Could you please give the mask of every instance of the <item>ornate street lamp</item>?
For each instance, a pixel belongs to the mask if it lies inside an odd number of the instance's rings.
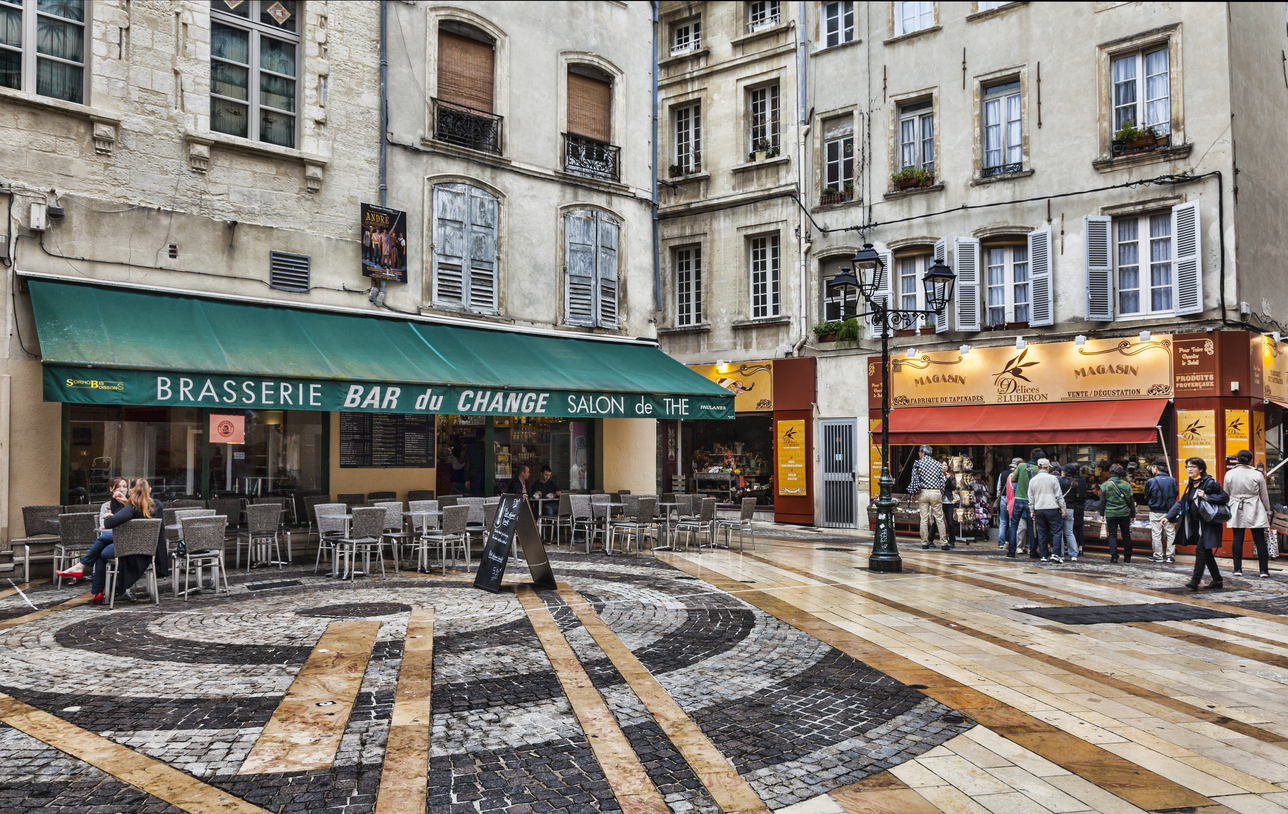
[[[942,261],[936,260],[926,272],[922,280],[927,310],[894,309],[884,296],[879,297],[877,293],[885,290],[885,276],[888,272],[879,254],[871,244],[866,244],[851,258],[859,277],[849,269],[844,269],[827,283],[829,289],[856,287],[868,310],[852,316],[868,318],[868,322],[880,333],[882,362],[882,410],[881,451],[882,461],[877,508],[877,525],[868,569],[879,572],[901,572],[902,566],[895,539],[892,492],[893,484],[889,469],[890,357],[888,338],[893,331],[913,327],[922,316],[942,316],[952,297],[956,276]]]

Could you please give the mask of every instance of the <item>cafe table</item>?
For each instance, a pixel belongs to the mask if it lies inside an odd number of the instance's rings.
[[[670,551],[675,549],[671,544],[672,526],[671,516],[674,511],[676,522],[678,522],[680,506],[685,505],[678,502],[659,502],[656,507],[663,512],[663,522],[659,528],[659,533],[666,542],[664,545],[654,546],[653,551]]]

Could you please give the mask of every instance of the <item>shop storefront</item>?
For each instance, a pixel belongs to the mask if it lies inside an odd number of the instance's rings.
[[[813,403],[815,395],[815,369],[812,357],[744,362],[722,362],[712,365],[690,365],[691,369],[733,394],[736,415],[734,421],[682,421],[659,424],[659,472],[672,489],[714,496],[729,504],[746,497],[755,497],[759,506],[772,507],[777,522],[813,524]]]
[[[960,463],[959,485],[981,480],[988,491],[989,511],[981,511],[978,490],[958,487],[957,513],[967,530],[980,536],[997,522],[991,509],[998,475],[1017,457],[1028,461],[1031,448],[1041,447],[1051,461],[1076,464],[1093,488],[1107,477],[1110,465],[1122,464],[1139,498],[1143,494],[1148,464],[1163,458],[1176,472],[1186,457],[1204,457],[1211,474],[1222,480],[1228,458],[1250,448],[1258,464],[1273,468],[1283,457],[1283,408],[1277,401],[1288,403],[1288,355],[1279,343],[1245,331],[1214,331],[1201,333],[998,347],[891,357],[891,472],[900,506],[895,525],[912,534],[919,523],[914,502],[905,495],[918,445],[931,444],[938,457]],[[880,412],[880,358],[871,358],[868,365],[870,416]],[[871,476],[874,483],[880,471],[880,420],[871,421]],[[1132,535],[1142,545],[1148,545],[1147,509],[1141,506]],[[1100,517],[1091,513],[1084,529],[1086,544],[1099,545]],[[1282,469],[1270,477],[1272,502],[1284,502]]]
[[[653,485],[653,420],[703,419],[713,424],[734,416],[731,394],[669,358],[649,343],[495,331],[472,327],[50,280],[28,279],[42,352],[45,401],[63,402],[63,501],[101,499],[111,476],[147,477],[165,497],[393,491],[403,497],[410,490],[494,494],[522,464],[536,471],[548,463],[561,486],[646,490]]]

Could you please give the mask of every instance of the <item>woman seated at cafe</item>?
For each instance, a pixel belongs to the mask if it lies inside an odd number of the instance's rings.
[[[127,500],[121,508],[103,521],[105,535],[115,528],[134,519],[147,519],[164,516],[161,502],[153,498],[148,480],[138,478],[129,492]],[[107,560],[115,557],[115,549],[110,539],[101,534],[91,551],[80,563],[80,574],[90,567],[94,569],[91,590],[93,594],[92,604],[102,604],[105,585]],[[144,556],[126,558],[121,562],[116,590],[118,596],[122,596],[145,571],[153,558]],[[159,530],[155,560],[158,579],[169,577],[169,561],[163,525]],[[76,576],[70,571],[62,575]]]
[[[92,568],[102,555],[102,550],[112,543],[112,532],[104,527],[105,520],[128,505],[129,483],[124,477],[116,476],[109,480],[109,500],[102,504],[99,511],[98,522],[99,535],[94,544],[80,561],[67,570],[57,572],[58,576],[72,579],[74,584],[84,578],[87,568]]]

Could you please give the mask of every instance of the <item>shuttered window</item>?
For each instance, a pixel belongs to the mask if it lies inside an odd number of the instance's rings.
[[[611,144],[611,83],[604,79],[590,76],[570,70],[567,75],[567,116],[569,133]]]
[[[492,43],[440,29],[438,36],[437,96],[440,100],[488,113],[493,113],[494,79],[494,49]]]
[[[497,199],[485,190],[463,184],[444,184],[433,187],[434,222],[433,227],[433,301],[436,306],[460,309],[483,313],[496,313],[498,309],[497,290],[498,286],[497,257],[499,204]]]
[[[603,213],[590,210],[575,210],[565,215],[565,324],[592,327],[616,328],[618,323],[618,263],[620,226],[616,220]]]

